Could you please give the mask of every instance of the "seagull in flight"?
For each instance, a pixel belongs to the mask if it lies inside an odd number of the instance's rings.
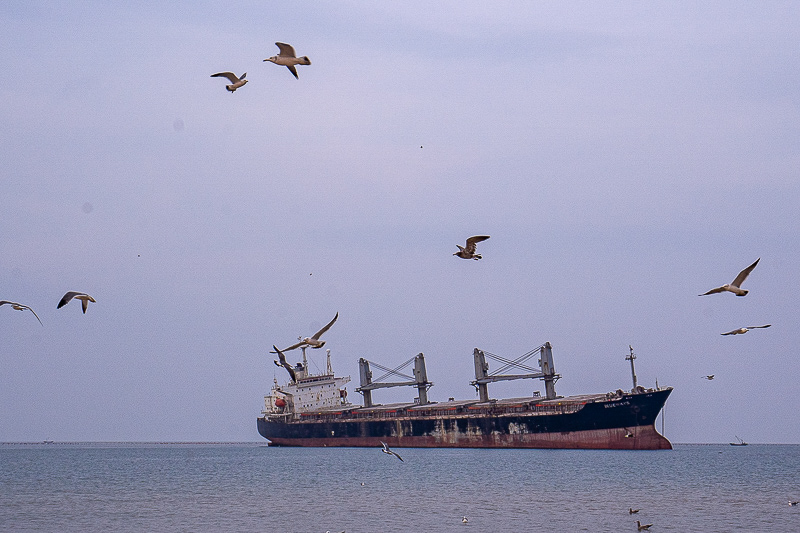
[[[710,375],[702,376],[702,379],[711,380],[713,380],[715,375],[711,374],[713,375]]]
[[[322,335],[335,323],[338,318],[338,311],[334,317],[330,322],[311,337],[305,337],[299,336],[298,338],[299,342],[281,351],[285,352],[299,347],[307,345],[313,348],[322,348],[325,344],[326,341],[319,340]],[[277,350],[271,353],[279,353]]]
[[[402,458],[395,452],[390,449],[387,443],[381,441],[381,443],[383,447],[381,451],[386,454],[393,455],[399,459],[399,460],[404,462]]]
[[[43,325],[41,321],[38,316],[33,309],[28,306],[15,302],[0,300],[0,306],[7,304],[11,305],[12,308],[16,310],[23,311],[27,309],[31,311],[40,323],[42,325]]]
[[[700,296],[724,292],[731,292],[738,296],[744,296],[750,291],[739,288],[746,279],[750,273],[756,266],[760,260],[760,257],[752,264],[740,272],[734,280],[733,282],[710,290],[704,293],[699,295]]]
[[[463,516],[461,521],[463,522],[461,523],[467,524],[468,522],[468,520],[466,516]]]
[[[637,509],[629,508],[629,514],[634,514],[639,513],[640,509]]]
[[[471,259],[478,260],[482,258],[481,255],[476,253],[476,244],[490,238],[490,236],[472,236],[466,240],[466,247],[456,245],[460,250],[452,255],[465,259]]]
[[[789,500],[788,504],[791,506],[797,506],[800,502],[796,501]]]
[[[96,302],[96,300],[91,296],[85,293],[73,291],[70,291],[65,294],[60,301],[57,306],[58,309],[66,305],[68,302],[74,298],[82,301],[82,310],[85,315],[88,306],[88,302]]]
[[[638,531],[649,531],[650,527],[654,524],[641,524],[639,520],[637,520],[637,527]]]
[[[278,65],[286,66],[296,79],[299,79],[295,65],[311,65],[311,61],[307,56],[297,57],[294,48],[290,45],[285,43],[275,42],[279,49],[279,54],[263,60],[265,62],[271,62]]]
[[[722,335],[735,335],[747,333],[750,330],[755,329],[766,328],[771,327],[771,323],[766,325],[760,326],[744,327],[740,328],[721,334]]]
[[[247,74],[245,72],[241,77],[237,77],[234,73],[230,72],[222,72],[211,75],[211,77],[224,77],[228,79],[232,84],[225,86],[228,91],[232,93],[234,92],[239,88],[246,84],[249,81],[245,79]]]

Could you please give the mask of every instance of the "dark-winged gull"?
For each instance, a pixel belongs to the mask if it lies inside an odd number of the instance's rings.
[[[85,315],[88,306],[88,302],[92,302],[95,303],[96,301],[93,297],[85,293],[73,291],[70,291],[65,294],[60,301],[57,306],[58,309],[66,305],[68,302],[74,298],[82,301],[82,310]]]
[[[640,509],[637,509],[629,508],[629,514],[635,514],[640,512]]]
[[[295,65],[311,65],[311,61],[307,56],[297,57],[294,48],[290,45],[285,43],[275,42],[279,49],[279,54],[263,60],[265,62],[271,62],[278,65],[286,66],[296,79],[299,79]]]
[[[43,325],[41,321],[38,316],[33,309],[26,305],[20,304],[20,303],[2,300],[0,302],[0,306],[7,304],[11,305],[13,309],[21,311],[27,310],[31,311],[40,323],[42,325]]]
[[[481,255],[476,253],[476,244],[490,238],[490,236],[472,236],[466,240],[466,247],[456,245],[460,250],[452,255],[465,259],[471,259],[478,260],[482,258]]]
[[[299,342],[281,351],[285,352],[303,346],[310,346],[313,348],[322,348],[325,344],[326,341],[319,340],[322,335],[335,323],[338,318],[338,311],[334,317],[330,322],[311,337],[298,337]]]
[[[724,292],[731,292],[738,296],[745,296],[749,291],[740,288],[742,284],[750,273],[756,266],[760,260],[760,257],[752,264],[740,272],[734,280],[733,282],[710,290],[704,293],[699,295],[700,296]]]
[[[650,527],[652,527],[653,524],[641,524],[639,520],[637,520],[637,527],[638,531],[648,531]]]
[[[468,522],[468,520],[466,516],[462,516],[462,523],[467,524]]]
[[[386,454],[393,455],[399,459],[400,460],[404,462],[402,458],[395,452],[390,449],[387,443],[381,441],[382,446],[382,450],[381,451]]]
[[[287,362],[284,354],[273,344],[274,353],[278,354],[279,361],[274,361],[275,365],[284,367],[288,372],[291,378],[292,383],[296,381],[296,375],[295,371],[291,365]]]
[[[247,74],[245,72],[241,77],[237,77],[234,73],[230,72],[222,72],[211,75],[211,77],[225,77],[232,83],[225,86],[227,90],[233,93],[239,88],[246,84],[249,81],[245,79]]]
[[[721,334],[722,335],[734,335],[743,334],[753,329],[758,329],[771,327],[771,324],[765,324],[767,325],[760,326],[744,327],[740,328]]]
[[[796,501],[789,500],[788,504],[791,506],[797,506],[800,502]]]
[[[702,376],[702,378],[711,381],[709,380],[713,380],[715,375],[711,374],[713,375],[710,375]]]

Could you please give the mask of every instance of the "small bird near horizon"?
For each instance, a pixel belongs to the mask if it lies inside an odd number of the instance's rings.
[[[247,74],[245,72],[241,77],[237,77],[234,73],[230,72],[222,72],[211,75],[211,77],[225,77],[232,83],[225,86],[229,92],[233,93],[239,88],[245,85],[249,81],[245,79]]]
[[[740,328],[721,334],[722,335],[734,335],[747,333],[750,330],[754,329],[767,328],[771,327],[771,323],[766,325],[760,326],[744,327]]]
[[[760,260],[759,257],[755,262],[740,272],[734,280],[734,281],[729,284],[725,284],[720,287],[714,288],[698,296],[701,296],[724,292],[731,292],[737,296],[745,296],[750,291],[741,289],[742,282],[743,283],[750,273],[756,266]]]
[[[399,460],[404,462],[404,460],[395,452],[390,449],[387,443],[381,441],[382,447],[383,447],[381,451],[386,454],[392,455],[398,458]]]
[[[713,375],[710,375],[702,376],[702,379],[711,380],[713,380],[715,375],[711,374]]]
[[[279,49],[279,54],[263,60],[265,62],[271,62],[278,65],[286,66],[296,79],[299,79],[295,65],[311,65],[311,61],[307,56],[297,57],[294,48],[290,45],[285,43],[275,42]]]
[[[471,259],[478,260],[483,259],[481,255],[476,253],[476,246],[478,242],[484,241],[490,238],[490,236],[472,236],[466,240],[466,246],[464,247],[456,245],[460,250],[452,255],[465,259]]]
[[[85,315],[88,306],[88,302],[92,302],[95,303],[96,301],[93,297],[85,293],[73,291],[70,291],[65,294],[60,301],[57,306],[59,309],[67,304],[68,302],[74,298],[82,301],[82,310]]]
[[[463,516],[461,521],[462,521],[463,524],[467,524],[468,522],[468,520],[466,516]]]
[[[634,514],[639,513],[640,509],[637,509],[629,508],[629,514]]]
[[[338,311],[334,317],[330,322],[311,337],[305,337],[299,336],[298,338],[299,342],[281,351],[284,352],[306,345],[310,346],[313,348],[322,348],[325,344],[326,341],[319,340],[322,335],[335,323],[338,318]],[[271,353],[278,353],[277,351]]]
[[[638,531],[648,531],[653,524],[641,524],[639,520],[637,520],[637,527]]]
[[[7,304],[11,305],[12,309],[22,311],[27,310],[31,311],[43,327],[43,324],[33,309],[26,305],[15,302],[8,301],[2,300],[0,302],[0,306]]]

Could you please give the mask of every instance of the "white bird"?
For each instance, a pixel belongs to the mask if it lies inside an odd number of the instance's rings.
[[[460,251],[452,254],[456,256],[465,259],[471,259],[478,260],[482,258],[481,255],[476,253],[476,244],[490,238],[490,236],[472,236],[466,240],[466,248],[456,244]]]
[[[310,346],[313,348],[322,348],[325,344],[326,341],[319,340],[322,335],[335,323],[338,318],[338,311],[334,317],[330,322],[311,337],[305,337],[299,336],[298,338],[299,342],[281,351],[284,352],[306,345]],[[279,352],[271,352],[275,354]]]
[[[311,65],[311,61],[307,56],[297,57],[294,48],[290,45],[285,43],[275,42],[279,49],[279,54],[263,60],[265,62],[273,62],[274,64],[286,66],[294,76],[297,79],[299,79],[295,65]]]
[[[211,77],[224,77],[228,79],[231,83],[230,85],[225,85],[226,89],[232,93],[236,91],[239,88],[246,84],[249,81],[245,79],[247,74],[245,72],[241,77],[237,77],[234,73],[230,72],[222,72],[211,75]]]
[[[468,520],[466,516],[463,516],[461,521],[465,524],[468,523]]]
[[[64,306],[71,300],[74,298],[82,301],[82,310],[85,315],[88,306],[88,302],[96,302],[96,300],[91,296],[85,293],[73,291],[69,291],[62,298],[58,304],[57,308],[60,308]]]
[[[637,520],[637,527],[638,531],[648,531],[653,524],[641,524],[639,520]]]
[[[38,316],[33,309],[28,306],[15,302],[1,300],[0,302],[0,306],[7,304],[11,305],[12,308],[16,310],[22,311],[27,309],[31,311],[40,323],[42,325],[43,325],[41,321]]]
[[[766,328],[771,327],[771,323],[766,325],[760,326],[744,327],[740,328],[721,334],[722,335],[734,335],[747,333],[749,330],[754,329]]]
[[[402,458],[397,453],[393,451],[389,448],[387,443],[381,441],[381,443],[383,447],[381,451],[386,454],[393,455],[399,459],[400,460],[404,462]]]
[[[705,293],[698,295],[700,296],[724,292],[726,291],[731,292],[738,296],[745,296],[749,291],[740,288],[742,284],[750,273],[756,266],[760,260],[760,257],[752,264],[740,272],[734,280],[734,281],[728,284],[712,289]]]

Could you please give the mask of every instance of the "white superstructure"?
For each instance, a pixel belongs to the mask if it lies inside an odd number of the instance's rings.
[[[265,396],[263,415],[293,414],[298,417],[300,413],[339,406],[348,405],[345,385],[350,381],[350,377],[336,377],[333,373],[330,360],[330,350],[327,350],[327,364],[326,373],[318,375],[309,375],[304,346],[303,351],[303,363],[297,363],[294,368],[295,380],[289,382],[285,385],[279,385],[276,379],[269,395]]]

